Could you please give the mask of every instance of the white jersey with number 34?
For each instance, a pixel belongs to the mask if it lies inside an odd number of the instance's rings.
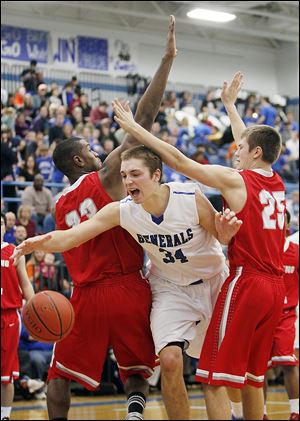
[[[199,218],[196,205],[195,193],[198,186],[194,183],[173,183],[166,183],[170,190],[169,202],[163,215],[156,217],[145,211],[142,205],[134,203],[130,195],[120,202],[120,225],[127,230],[146,251],[151,261],[150,274],[161,277],[178,285],[188,285],[200,279],[209,279],[223,270],[225,260],[220,243],[199,224]]]

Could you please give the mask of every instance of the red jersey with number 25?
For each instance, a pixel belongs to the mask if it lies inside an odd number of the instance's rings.
[[[22,294],[21,289],[19,285],[19,280],[16,266],[13,265],[13,261],[9,258],[13,254],[15,247],[14,245],[3,242],[1,245],[1,310],[13,309],[22,307]]]
[[[63,253],[64,259],[75,286],[80,286],[104,279],[119,275],[126,275],[141,270],[143,263],[143,251],[130,234],[121,227],[116,227],[103,233],[83,244],[66,252]],[[101,183],[97,171],[81,176],[75,183],[64,191],[56,203],[56,217],[57,229],[66,230],[90,218],[94,215],[105,205],[112,202]]]
[[[243,221],[241,228],[229,244],[228,251],[228,256],[230,264],[230,268],[237,266],[241,266],[259,272],[280,276],[283,274],[283,252],[285,237],[285,210],[286,206],[285,197],[285,188],[281,177],[275,172],[267,172],[263,170],[256,169],[254,170],[243,170],[239,172],[243,178],[247,191],[247,199],[244,207],[236,216]]]

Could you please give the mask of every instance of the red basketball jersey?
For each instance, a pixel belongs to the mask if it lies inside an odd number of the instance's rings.
[[[118,275],[124,275],[141,270],[143,263],[143,251],[130,234],[121,227],[116,227],[103,233],[78,247],[63,253],[64,258],[70,274],[75,285],[79,286]],[[65,190],[56,203],[56,218],[57,228],[61,230],[66,230],[90,218],[105,205],[112,202],[101,183],[97,172],[93,172],[82,176],[71,186]]]
[[[284,273],[284,280],[286,288],[286,296],[284,302],[284,312],[296,307],[298,303],[299,299],[299,247],[296,243],[290,242],[286,240],[285,248],[288,246],[283,255]]]
[[[13,265],[13,261],[9,259],[13,252],[15,248],[12,244],[4,243],[1,244],[1,309],[4,310],[18,308],[22,308],[22,292],[19,283],[18,275],[17,271],[16,266]]]
[[[243,170],[239,173],[243,178],[247,191],[247,199],[244,208],[236,216],[243,221],[242,226],[230,243],[228,249],[228,256],[230,264],[230,268],[237,266],[242,266],[259,272],[271,274],[277,276],[283,275],[283,253],[285,226],[285,190],[283,182],[279,175],[274,172],[270,177],[263,170]]]

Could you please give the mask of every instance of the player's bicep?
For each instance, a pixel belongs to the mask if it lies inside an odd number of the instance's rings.
[[[218,165],[203,165],[196,162],[186,157],[182,157],[182,159],[180,159],[176,169],[178,172],[182,173],[191,179],[199,181],[207,186],[219,189],[221,191],[225,188],[230,188],[234,187],[239,183],[242,178],[236,170],[231,168],[225,167]]]

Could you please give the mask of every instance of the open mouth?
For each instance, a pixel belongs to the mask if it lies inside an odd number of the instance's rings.
[[[137,198],[139,196],[140,190],[138,189],[131,189],[130,191],[129,189],[129,193],[133,198]]]

